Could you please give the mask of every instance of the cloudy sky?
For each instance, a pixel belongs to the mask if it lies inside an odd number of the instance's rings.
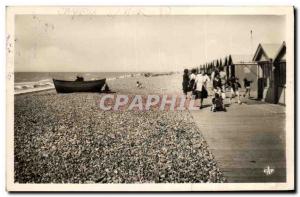
[[[259,43],[280,43],[285,40],[285,17],[281,16],[112,16],[61,16],[39,15],[17,15],[15,19],[15,71],[64,72],[90,72],[141,71],[162,71],[181,70],[186,67],[196,66],[214,59],[219,59],[229,54],[248,54],[253,53]],[[253,38],[251,43],[250,34],[251,29],[253,33]]]

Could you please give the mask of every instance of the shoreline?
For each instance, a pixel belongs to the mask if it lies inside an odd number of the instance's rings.
[[[52,79],[44,79],[37,81],[19,82],[15,82],[14,85],[14,95],[24,94],[37,92],[55,89]],[[165,73],[140,73],[128,74],[114,77],[110,77],[106,78],[106,80],[108,84],[115,80],[119,80],[131,78],[150,78],[162,76],[170,76],[176,74],[176,72],[169,72]],[[95,81],[95,78],[90,79]]]

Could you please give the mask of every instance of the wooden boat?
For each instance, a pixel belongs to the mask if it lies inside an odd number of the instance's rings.
[[[97,80],[89,81],[69,81],[59,80],[53,79],[54,85],[56,89],[57,93],[63,93],[82,92],[101,92],[102,89],[106,82],[106,79]]]

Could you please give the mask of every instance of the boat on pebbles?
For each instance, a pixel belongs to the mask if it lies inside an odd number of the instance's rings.
[[[102,89],[106,87],[106,79],[95,80],[89,81],[69,81],[53,79],[53,82],[57,93],[64,93],[83,92],[101,92],[104,90]]]

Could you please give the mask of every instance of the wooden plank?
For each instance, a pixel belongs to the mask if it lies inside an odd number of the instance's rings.
[[[286,178],[285,143],[285,108],[281,106],[265,104],[241,105],[234,104],[229,107],[227,113],[221,112],[213,113],[207,108],[201,111],[190,111],[196,123],[199,127],[204,137],[207,141],[210,149],[214,155],[222,171],[227,178],[229,182],[284,182]],[[269,177],[264,173],[264,169],[269,166],[276,171]]]

